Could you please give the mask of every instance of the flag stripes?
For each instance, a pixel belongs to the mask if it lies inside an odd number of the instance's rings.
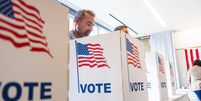
[[[101,48],[100,44],[90,44],[92,43],[85,44],[77,43],[76,47],[77,45],[78,59],[78,66],[80,67],[84,67],[84,66],[92,68],[97,68],[106,67],[110,68],[107,63],[107,61],[106,61],[104,56],[103,55],[103,48]]]
[[[42,34],[43,32],[43,26],[45,22],[42,19],[40,15],[40,13],[36,8],[25,3],[24,1],[20,0],[12,0],[1,0],[0,4],[1,8],[0,13],[0,38],[4,40],[10,41],[15,47],[20,48],[27,46],[30,47],[30,51],[37,52],[44,52],[48,53],[53,59],[53,57],[50,53],[49,49],[47,46],[46,37]]]
[[[141,69],[142,71],[141,63],[140,62],[138,48],[126,38],[126,42],[127,52],[128,64],[134,65],[133,66]]]
[[[164,74],[165,72],[163,65],[164,67],[163,60],[158,56],[159,69],[160,72]]]
[[[170,75],[173,76],[174,76],[173,71],[172,65],[170,64],[169,63],[170,67]]]
[[[193,65],[194,60],[199,59],[200,59],[201,52],[200,54],[201,48],[191,48],[189,49],[184,49],[186,62],[187,67],[187,71],[194,66]]]

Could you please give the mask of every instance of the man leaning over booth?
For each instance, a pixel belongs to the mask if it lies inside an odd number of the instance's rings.
[[[116,31],[121,30],[122,31],[129,35],[128,28],[127,30],[128,26],[124,25],[120,25],[122,26],[118,26],[113,30]]]
[[[79,10],[75,15],[74,20],[73,27],[71,31],[69,31],[70,35],[69,40],[71,40],[84,37],[89,36],[91,31],[93,30],[93,27],[95,23],[95,18],[94,20],[95,14],[94,12],[90,10],[85,10],[85,9],[83,10]]]

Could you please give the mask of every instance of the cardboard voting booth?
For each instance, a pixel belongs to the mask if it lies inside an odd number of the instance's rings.
[[[68,38],[69,34],[68,29],[68,15],[69,9],[57,3],[52,0],[1,0],[0,5],[1,12],[0,13],[0,101],[67,101],[67,87],[68,85],[67,80],[68,72],[67,74],[68,62]]]
[[[172,62],[166,61],[166,73],[167,71],[166,75],[167,79],[168,91],[168,95],[171,96],[176,94],[175,80],[174,71],[174,66]]]
[[[150,101],[158,101],[168,99],[168,91],[167,87],[166,72],[165,67],[166,69],[165,65],[166,67],[165,62],[165,60],[163,56],[156,52],[149,52],[145,53],[145,58],[147,71],[146,75],[147,73],[147,85],[149,86],[147,86],[149,98]]]
[[[126,34],[119,31],[115,31],[117,32],[113,32],[105,34],[88,37],[73,40],[69,41],[70,43],[69,81],[69,101],[141,101],[148,101],[147,82],[146,76],[146,72],[144,56],[144,50],[143,43]]]

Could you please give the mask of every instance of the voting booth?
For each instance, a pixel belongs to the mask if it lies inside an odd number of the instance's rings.
[[[68,73],[67,74],[68,64],[68,39],[69,33],[68,28],[69,24],[68,19],[68,15],[69,9],[59,4],[52,0],[1,0],[0,5],[1,9],[0,16],[0,101],[67,101]]]
[[[144,47],[143,43],[124,33],[119,31],[109,33],[77,39],[69,41],[70,45],[70,51],[69,74],[69,101],[148,101],[147,82],[146,75]]]
[[[145,57],[147,72],[146,71],[147,79],[147,85],[149,86],[147,86],[149,98],[150,101],[158,101],[168,99],[168,91],[167,87],[166,72],[165,67],[166,69],[165,65],[166,67],[165,62],[165,60],[163,56],[156,52],[147,52],[146,54],[145,52]]]
[[[168,61],[166,61],[166,73],[167,81],[168,91],[168,95],[171,96],[176,94],[176,88],[175,85],[176,87],[175,82],[174,68],[174,67],[173,63]]]

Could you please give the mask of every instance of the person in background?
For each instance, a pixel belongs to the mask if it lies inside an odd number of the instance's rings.
[[[193,90],[199,99],[201,101],[201,60],[197,59],[193,62],[193,67],[189,69],[188,74],[187,72],[187,76],[188,82],[191,87],[190,88],[192,92]]]
[[[128,26],[124,25],[120,25],[122,26],[118,26],[113,30],[116,31],[121,30],[122,31],[129,35],[128,28],[127,30]]]
[[[79,10],[75,15],[74,20],[73,27],[71,31],[69,31],[70,35],[69,40],[71,40],[84,37],[89,36],[91,31],[93,30],[93,27],[95,23],[95,18],[94,20],[95,14],[93,11],[89,10],[82,9],[84,10]]]

